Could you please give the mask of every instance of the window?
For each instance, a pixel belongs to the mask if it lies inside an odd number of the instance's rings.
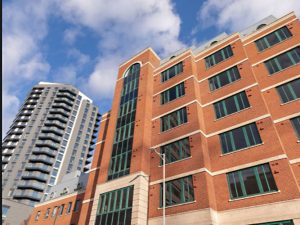
[[[209,79],[209,86],[211,91],[218,89],[222,87],[235,81],[241,79],[240,74],[238,69],[237,66],[235,66],[231,68],[218,74],[217,75],[210,78]]]
[[[165,145],[161,147],[161,153],[164,154],[165,154],[166,164],[168,163],[175,162],[182,159],[187,158],[191,156],[190,149],[189,138],[185,138],[175,142]],[[163,163],[161,159],[161,161],[161,166]]]
[[[296,117],[292,119],[291,120],[292,125],[297,135],[299,141],[300,139],[300,116]]]
[[[52,216],[53,218],[56,214],[57,210],[57,206],[56,205],[53,209],[52,214]]]
[[[166,206],[170,206],[188,202],[194,201],[194,194],[192,176],[189,176],[185,177],[170,181],[166,182]],[[160,207],[164,206],[163,205],[163,185],[161,182],[160,189]]]
[[[253,224],[256,225],[294,225],[293,220],[286,220],[284,221],[270,222],[261,223],[257,224]]]
[[[205,64],[207,69],[219,63],[232,56],[233,54],[232,50],[230,45],[226,47],[205,58]]]
[[[126,71],[124,75],[122,92],[118,112],[119,112],[114,136],[116,136],[112,147],[113,149],[110,162],[108,174],[108,180],[116,179],[117,178],[129,174],[131,161],[132,143],[132,137],[134,132],[137,97],[139,85],[140,67],[140,63],[135,63]],[[89,144],[86,139],[84,143]]]
[[[60,207],[59,212],[60,217],[63,213],[64,207],[66,205],[62,204]]]
[[[4,205],[2,205],[2,217],[6,217],[9,209],[11,207]]]
[[[269,165],[268,163],[252,167],[237,171],[233,172],[227,174],[228,185],[230,190],[230,198],[232,199],[250,196],[260,194],[277,191],[278,190]]]
[[[44,219],[47,219],[49,217],[50,209],[49,207],[46,211]]]
[[[35,221],[38,221],[39,217],[41,212],[39,211],[38,211],[35,218]]]
[[[292,81],[285,84],[281,85],[277,87],[276,88],[279,95],[282,103],[286,103],[300,98],[300,78],[297,79]]]
[[[95,224],[118,225],[131,224],[132,205],[133,199],[133,186],[129,186],[124,188],[105,193],[101,194],[99,203],[97,211],[96,222]]]
[[[271,75],[277,72],[287,68],[294,65],[298,64],[300,61],[300,48],[299,46],[291,50],[281,54],[271,59],[264,62],[268,70]]]
[[[72,206],[72,202],[69,202],[68,205],[66,213],[69,214],[71,212]]]
[[[259,51],[262,51],[288,38],[292,36],[292,35],[288,28],[285,26],[267,35],[262,38],[258,39],[255,43]]]
[[[227,153],[236,151],[240,149],[246,148],[252,146],[262,143],[257,127],[255,123],[251,123],[251,124],[246,125],[232,130],[224,133],[220,134],[220,137],[222,149],[222,153]]]
[[[220,101],[213,104],[216,116],[217,119],[231,114],[242,110],[246,108],[250,107],[245,91],[244,91],[237,94]]]
[[[161,93],[161,103],[162,105],[169,102],[182,96],[185,95],[185,91],[184,82],[181,83]]]
[[[183,63],[181,62],[177,64],[166,70],[161,73],[161,82],[164,82],[179,74],[183,72]]]
[[[187,122],[187,114],[185,106],[184,108],[178,110],[171,113],[167,115],[162,117],[161,120],[161,131],[163,132]]]
[[[74,212],[75,212],[79,210],[81,200],[76,200],[74,208]]]

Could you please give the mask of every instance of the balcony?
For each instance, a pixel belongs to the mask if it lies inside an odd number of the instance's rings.
[[[23,180],[21,180],[18,184],[18,186],[17,184],[18,189],[35,189],[33,190],[43,191],[45,188],[45,184],[37,181]]]
[[[56,97],[61,98],[66,98],[72,101],[72,102],[75,101],[75,97],[72,95],[68,93],[57,93]]]
[[[31,157],[29,159],[30,162],[39,162],[44,163],[48,165],[51,165],[51,167],[54,163],[55,159],[45,155],[31,155]]]
[[[30,110],[22,109],[21,113],[18,115],[22,116],[25,115],[23,116],[28,116],[32,114],[32,111]]]
[[[18,143],[19,142],[5,142],[2,144],[2,148],[7,148],[12,149],[16,147]]]
[[[77,95],[77,94],[72,91],[68,89],[60,89],[59,92],[62,93],[68,93],[74,97]]]
[[[7,136],[5,140],[10,141],[18,141],[20,139],[21,135],[13,135],[15,134]]]
[[[52,109],[48,112],[51,114],[59,114],[63,116],[68,118],[69,114],[69,112],[64,111],[66,110],[60,109]]]
[[[14,150],[6,148],[2,151],[2,155],[5,156],[11,156],[13,154]]]
[[[73,106],[73,103],[68,100],[70,99],[63,97],[62,98],[58,98],[54,100],[54,103],[64,103],[71,107]]]
[[[37,171],[44,172],[49,174],[51,172],[52,168],[51,166],[43,164],[44,163],[27,163],[25,167],[26,171]]]
[[[23,108],[23,109],[28,110],[33,110],[35,107],[35,105],[25,105]]]
[[[59,145],[51,140],[38,140],[36,143],[36,147],[47,147],[51,149],[56,150],[58,149]]]
[[[12,126],[19,128],[25,128],[27,123],[25,122],[19,122],[17,123],[16,123]]]
[[[2,163],[5,164],[6,164],[10,161],[11,157],[10,156],[8,157],[2,156]]]
[[[22,178],[25,180],[37,180],[42,182],[46,182],[48,179],[48,174],[46,174],[36,171],[32,172],[34,171],[29,171],[31,172],[26,171],[26,172],[22,174]]]
[[[71,112],[72,111],[72,107],[71,107],[64,103],[56,103],[51,106],[54,108],[60,108],[65,110],[66,111]]]
[[[23,130],[24,129],[16,128],[14,129],[9,133],[18,135],[22,134]]]
[[[42,128],[42,132],[45,133],[53,133],[58,135],[61,136],[63,135],[63,131],[64,129],[59,128],[55,127],[51,127],[51,126],[46,128],[44,128],[46,127]]]
[[[58,128],[63,129],[67,126],[66,125],[58,121],[51,121],[47,120],[44,124],[47,126],[54,126]]]
[[[15,121],[16,122],[28,122],[30,118],[29,116],[19,116],[21,117],[17,117]]]
[[[32,152],[34,155],[46,155],[51,157],[55,157],[57,153],[56,151],[51,150],[48,148],[34,148]]]
[[[52,120],[58,120],[64,123],[67,123],[68,119],[65,117],[61,115],[51,114],[47,117],[47,119]]]
[[[35,201],[40,201],[42,199],[43,193],[31,190],[18,190],[20,189],[16,190],[13,196],[14,199],[29,199]]]
[[[60,143],[61,138],[62,137],[52,133],[41,133],[39,137],[40,140],[51,140],[57,143]]]

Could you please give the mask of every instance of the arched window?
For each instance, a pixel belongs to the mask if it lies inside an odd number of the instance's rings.
[[[128,69],[127,70],[124,74],[124,77],[128,77],[127,76],[135,73],[140,70],[140,63],[136,63],[134,64]]]
[[[265,24],[261,24],[255,29],[258,30],[264,27],[265,26],[267,25]]]
[[[214,40],[216,41],[211,42],[210,46],[211,46],[217,43],[219,41]]]
[[[170,57],[170,60],[176,57],[176,55],[175,57],[174,55]]]

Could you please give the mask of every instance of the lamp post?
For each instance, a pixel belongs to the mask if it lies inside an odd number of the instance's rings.
[[[165,163],[166,165],[165,157],[165,153],[161,153],[159,152],[154,148],[150,148],[150,150],[152,150],[162,159],[163,165],[163,225],[166,225],[165,209],[166,205],[166,195],[165,178]]]

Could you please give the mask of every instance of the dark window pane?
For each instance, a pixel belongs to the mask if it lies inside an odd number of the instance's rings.
[[[295,100],[299,98],[300,98],[300,79],[296,79],[296,80],[289,82],[285,84],[281,85],[277,87],[276,88],[280,97],[282,102],[285,103]]]
[[[300,116],[298,117],[294,117],[296,118],[291,119],[291,122],[296,133],[299,141],[300,139]]]
[[[269,164],[263,164],[257,166],[248,168],[233,172],[227,174],[228,185],[230,192],[231,198],[238,198],[243,197],[270,192],[278,190],[272,173]]]
[[[161,82],[164,82],[168,80],[182,72],[183,72],[183,66],[182,62],[179,63],[166,70],[161,73]]]
[[[230,45],[226,47],[205,58],[204,60],[205,60],[206,67],[208,70],[208,68],[217,64],[223,61],[233,55],[233,53]]]

